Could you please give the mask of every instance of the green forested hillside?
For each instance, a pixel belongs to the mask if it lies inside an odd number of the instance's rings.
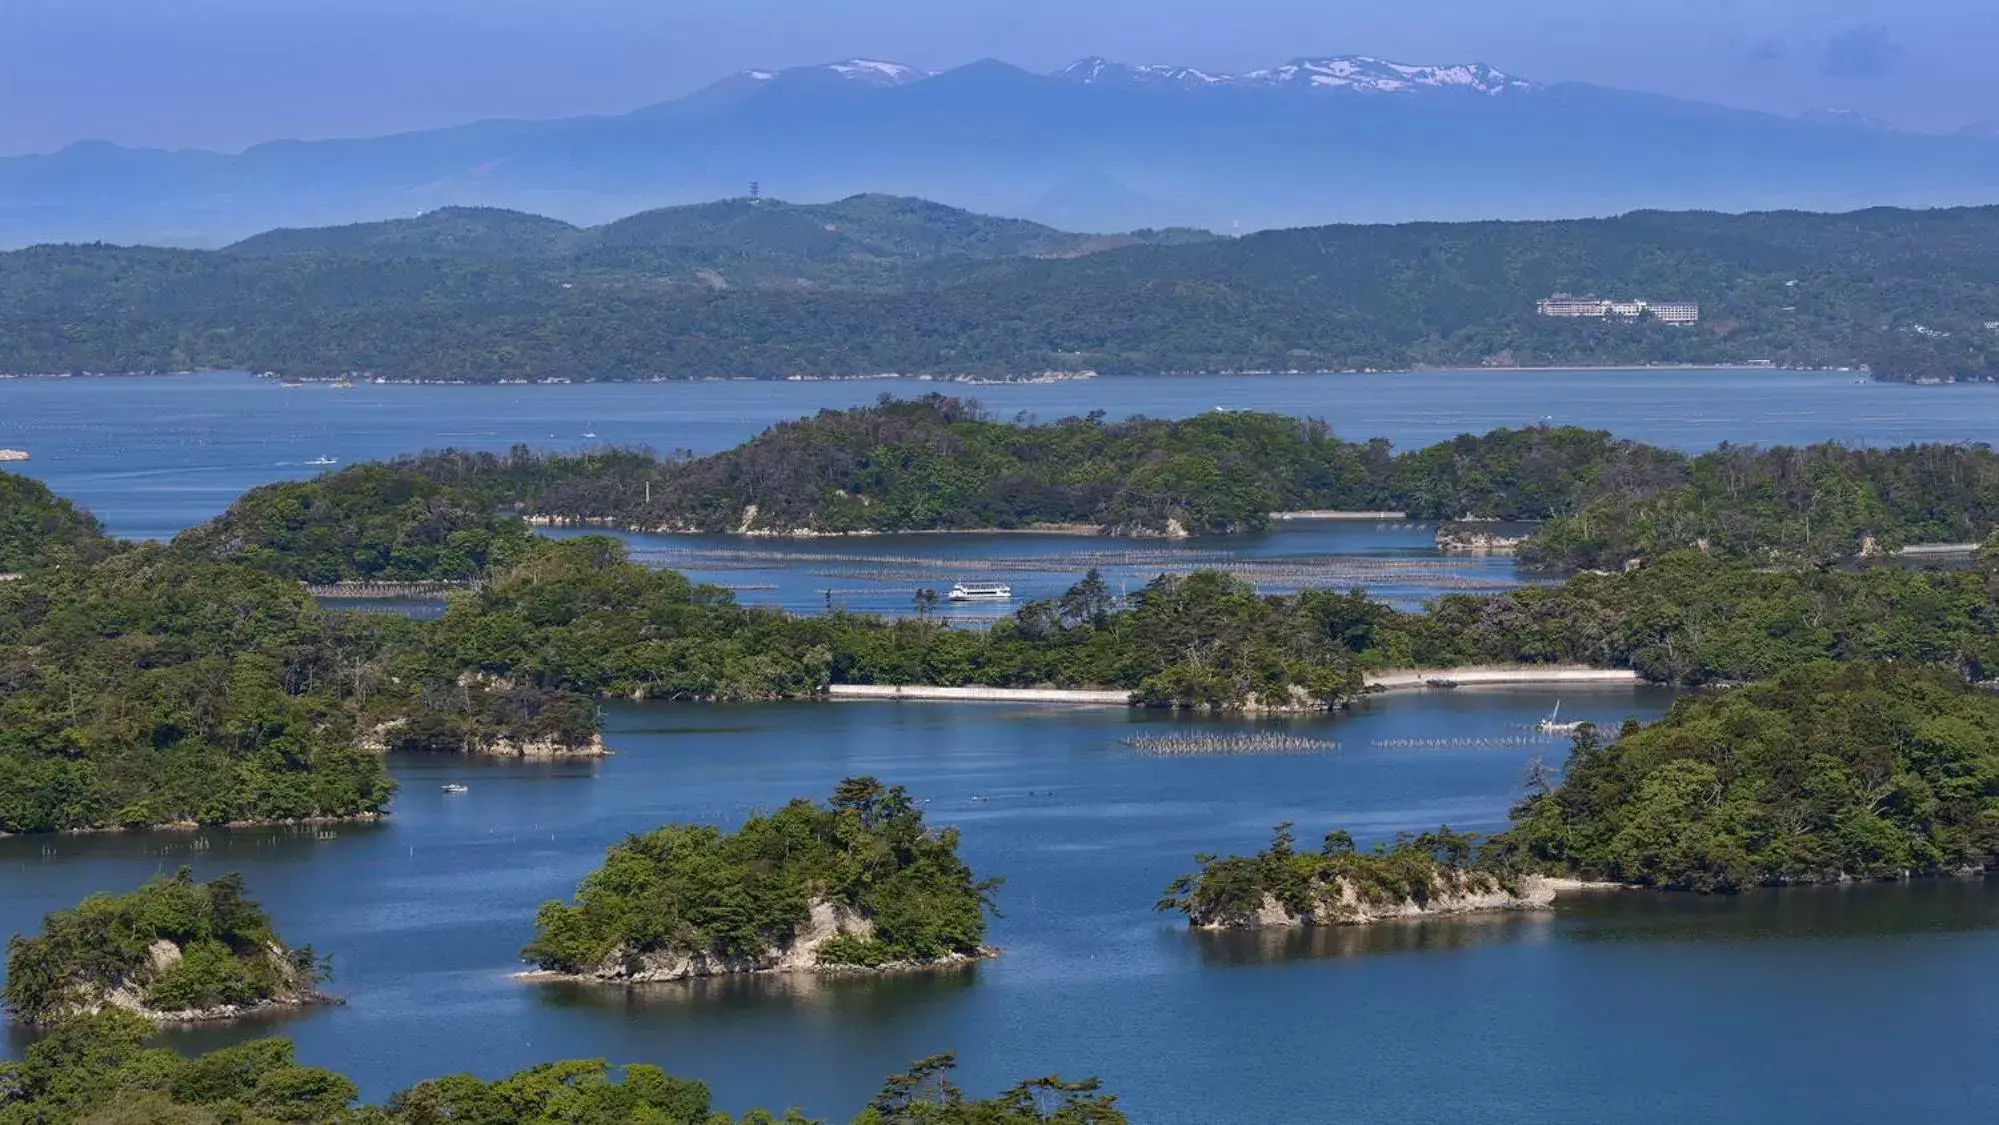
[[[239,566],[183,562],[156,546],[132,548],[96,564],[0,584],[0,832],[347,816],[381,811],[394,789],[377,756],[358,749],[347,694],[366,685],[360,667],[381,642],[373,631],[400,623],[340,619],[319,612],[299,585]]]
[[[1946,672],[1894,664],[1802,665],[1766,683],[1680,703],[1660,722],[1626,731],[1612,744],[1581,739],[1557,789],[1528,796],[1504,845],[1531,863],[1617,881],[1703,890],[1729,890],[1766,883],[1891,878],[1985,868],[1999,858],[1999,699]]]
[[[1167,232],[1135,236],[1155,243],[1072,256],[1108,244],[906,200],[863,197],[818,209],[741,201],[655,213],[569,236],[518,216],[451,215],[416,227],[266,235],[228,252],[44,246],[0,256],[0,370],[39,371],[240,367],[309,377],[362,369],[400,378],[669,378],[920,371],[1012,374],[1081,368],[1125,372],[1395,368],[1422,365],[1769,362],[1813,366],[1871,366],[1886,378],[1988,377],[1999,357],[1999,208],[1809,214],[1638,213],[1604,220],[1317,227],[1208,242]],[[1536,317],[1535,299],[1560,292],[1700,302],[1698,326]]]
[[[0,471],[0,572],[9,574],[95,558],[110,550],[111,544],[95,517],[52,493],[39,480]]]
[[[1272,512],[1306,509],[1405,510],[1418,518],[1544,519],[1566,512],[1593,488],[1654,487],[1684,478],[1684,457],[1577,428],[1502,429],[1395,456],[1386,440],[1342,441],[1323,421],[1249,412],[1212,413],[1183,420],[1072,418],[1046,424],[1016,425],[992,419],[974,402],[933,395],[784,422],[736,448],[702,458],[661,459],[639,451],[601,450],[573,456],[548,456],[520,449],[503,456],[447,451],[398,461],[395,467],[539,516],[708,531],[905,531],[1069,524],[1126,534],[1160,534],[1175,526],[1191,535],[1263,530]]]
[[[421,475],[379,465],[363,465],[318,479],[259,486],[240,498],[220,517],[175,537],[174,551],[220,561],[236,561],[272,573],[310,583],[350,581],[458,581],[479,577],[521,550],[530,531],[519,519],[499,514],[489,494],[441,484]]]

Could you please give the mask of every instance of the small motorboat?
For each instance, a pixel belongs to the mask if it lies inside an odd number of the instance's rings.
[[[469,792],[469,786],[458,783],[446,783],[441,786],[442,791],[448,794],[461,794]]]
[[[1585,721],[1561,721],[1559,717],[1560,701],[1558,700],[1550,715],[1537,723],[1535,728],[1538,732],[1548,734],[1560,734],[1573,733],[1579,730],[1585,725]]]
[[[304,463],[311,466],[329,466],[337,464],[337,460],[324,455],[320,456]]]

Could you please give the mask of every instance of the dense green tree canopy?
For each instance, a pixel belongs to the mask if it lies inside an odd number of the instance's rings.
[[[994,373],[1388,369],[1435,365],[1771,362],[1815,367],[1872,367],[1887,378],[1990,377],[1999,354],[1991,260],[1999,246],[1999,209],[1873,210],[1842,215],[1639,212],[1613,219],[1338,226],[1264,232],[1235,240],[1145,233],[1101,254],[1099,243],[911,201],[870,198],[835,205],[851,212],[833,219],[786,205],[717,204],[576,233],[527,218],[463,212],[327,232],[279,232],[216,252],[89,246],[37,247],[0,256],[0,372],[153,371],[205,366],[312,376],[366,369],[394,377],[468,380],[681,378],[894,372]],[[1538,317],[1534,302],[1559,292],[1701,303],[1700,324]]]
[[[391,466],[365,465],[311,481],[279,483],[252,489],[215,520],[176,536],[175,549],[197,557],[240,562],[268,572],[311,583],[473,579],[519,552],[530,531],[518,519],[501,516],[486,495],[442,485],[422,475]]]
[[[890,531],[1079,526],[1113,534],[1218,533],[1264,530],[1273,512],[1307,509],[1398,510],[1426,520],[1542,521],[1521,553],[1526,565],[1550,570],[1608,569],[1684,547],[1764,562],[1816,564],[1877,554],[1922,543],[1981,543],[1999,530],[1999,456],[1983,445],[1918,445],[1886,450],[1729,446],[1695,457],[1572,427],[1500,429],[1395,454],[1385,440],[1342,441],[1321,421],[1247,412],[1214,413],[1183,420],[1072,418],[1044,424],[1005,423],[987,416],[975,402],[934,395],[783,422],[735,449],[700,458],[611,449],[552,456],[518,448],[505,455],[444,451],[253,491],[216,522],[182,538],[210,556],[241,557],[288,573],[457,579],[512,555],[524,528],[491,515],[495,507],[562,522],[707,532]]]
[[[464,1074],[434,1079],[393,1095],[384,1105],[355,1106],[357,1087],[343,1075],[300,1064],[289,1040],[265,1039],[190,1057],[144,1044],[151,1025],[121,1012],[69,1020],[27,1048],[22,1062],[0,1062],[0,1125],[90,1122],[100,1125],[434,1125],[773,1125],[816,1125],[794,1110],[778,1116],[756,1109],[737,1117],[713,1109],[708,1088],[701,1082],[673,1077],[653,1066],[633,1064],[616,1071],[601,1059],[545,1063],[492,1082]],[[919,1061],[908,1072],[893,1076],[854,1120],[855,1125],[1123,1125],[1125,1118],[1094,1080],[1068,1082],[1052,1077],[1024,1081],[992,1098],[974,1100],[949,1080],[956,1059],[943,1055]]]
[[[95,894],[74,908],[47,915],[40,936],[14,935],[8,946],[5,1002],[10,1015],[32,1024],[48,1024],[100,1005],[107,994],[122,989],[151,1011],[171,1013],[222,1006],[248,1007],[278,997],[296,996],[316,983],[319,968],[310,945],[286,950],[260,906],[245,895],[241,877],[227,874],[205,883],[196,882],[185,867],[172,877],[158,877],[123,895]],[[163,942],[173,946],[171,960],[157,960],[156,947]]]
[[[385,623],[329,617],[295,584],[236,565],[185,562],[156,545],[126,550],[95,565],[0,584],[0,831],[21,832],[185,822],[203,824],[375,813],[385,805],[393,788],[377,757],[356,748],[348,696]]]
[[[1799,665],[1764,683],[1679,703],[1663,721],[1626,731],[1608,745],[1592,735],[1580,739],[1558,788],[1530,797],[1518,810],[1506,845],[1525,862],[1623,882],[1701,890],[1729,890],[1766,883],[1890,878],[1987,867],[1999,859],[1999,697],[1971,688],[1949,671],[1878,663]]]
[[[958,857],[955,829],[926,829],[921,812],[900,786],[888,787],[872,778],[851,778],[841,783],[824,806],[797,799],[770,816],[753,816],[731,835],[708,826],[670,825],[611,847],[603,867],[584,879],[572,904],[549,902],[538,913],[536,936],[523,955],[546,969],[578,973],[621,962],[634,968],[654,952],[688,953],[738,961],[790,947],[817,902],[829,904],[865,920],[871,935],[841,934],[817,950],[818,963],[875,966],[891,962],[925,962],[980,953],[989,894],[998,880],[978,881]]]
[[[108,552],[112,545],[95,517],[51,493],[41,482],[12,473],[0,472],[0,574],[15,574],[48,567],[92,560]]]

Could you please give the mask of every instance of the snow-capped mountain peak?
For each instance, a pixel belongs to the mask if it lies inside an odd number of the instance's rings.
[[[1055,77],[1088,85],[1209,87],[1224,86],[1253,87],[1293,86],[1372,93],[1408,93],[1426,89],[1463,91],[1491,95],[1534,89],[1536,85],[1481,63],[1445,65],[1407,64],[1365,56],[1349,55],[1296,59],[1281,66],[1230,75],[1177,66],[1121,64],[1097,57],[1082,60],[1056,72]]]

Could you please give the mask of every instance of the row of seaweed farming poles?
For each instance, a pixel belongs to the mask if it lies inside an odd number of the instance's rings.
[[[1131,736],[1120,740],[1122,745],[1144,754],[1159,756],[1184,756],[1302,754],[1329,752],[1340,748],[1337,742],[1272,731],[1233,733],[1197,733]]]
[[[1475,737],[1395,738],[1372,740],[1371,747],[1387,749],[1478,749],[1539,746],[1554,740],[1552,734],[1537,734]]]

